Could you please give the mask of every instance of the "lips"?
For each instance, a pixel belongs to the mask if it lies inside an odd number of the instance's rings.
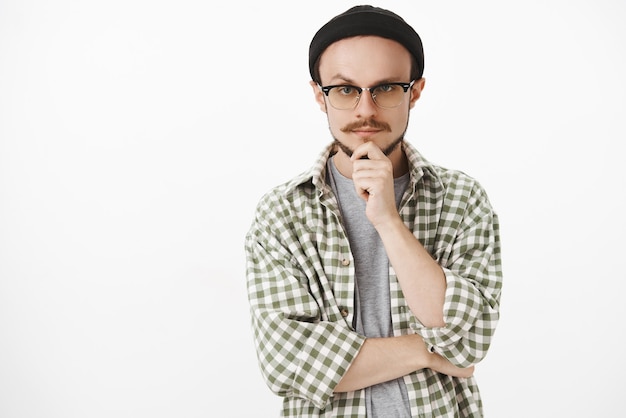
[[[360,136],[365,137],[371,136],[382,131],[379,130],[377,129],[355,129],[351,131],[353,133]]]

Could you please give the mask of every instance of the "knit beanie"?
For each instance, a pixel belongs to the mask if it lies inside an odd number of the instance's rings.
[[[422,42],[416,31],[399,16],[388,10],[368,5],[359,5],[351,8],[333,18],[318,30],[310,43],[309,54],[309,69],[311,77],[314,78],[314,68],[319,57],[330,44],[342,39],[362,35],[373,35],[378,36],[396,41],[403,45],[413,56],[417,62],[419,78],[423,75],[424,59]]]

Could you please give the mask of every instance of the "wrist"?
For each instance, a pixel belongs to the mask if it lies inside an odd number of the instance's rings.
[[[414,371],[420,370],[426,368],[431,368],[433,364],[434,359],[428,351],[426,345],[423,340],[421,336],[417,334],[411,334],[411,351],[412,355],[411,357],[413,362],[412,367]]]
[[[385,236],[396,236],[399,232],[404,230],[408,230],[400,217],[400,215],[396,213],[395,215],[391,215],[386,219],[385,219],[373,224],[373,225],[383,240],[384,240]]]

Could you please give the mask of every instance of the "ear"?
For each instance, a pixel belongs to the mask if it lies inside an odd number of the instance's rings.
[[[315,100],[318,104],[322,112],[326,113],[326,103],[323,91],[321,90],[319,86],[315,81],[311,80],[309,84],[311,85],[314,94]]]
[[[410,109],[411,108],[413,108],[417,100],[420,98],[422,90],[424,89],[425,83],[425,79],[422,77],[414,83],[411,89]]]

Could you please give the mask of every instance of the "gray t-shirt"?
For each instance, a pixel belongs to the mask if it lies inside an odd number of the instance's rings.
[[[352,180],[343,176],[335,166],[333,158],[329,158],[327,168],[328,182],[337,197],[344,227],[346,231],[355,263],[356,286],[355,291],[355,302],[356,310],[354,326],[358,332],[368,337],[388,337],[392,335],[390,304],[389,270],[389,261],[382,242],[377,232],[366,216],[365,211],[366,202],[357,194]],[[393,380],[366,388],[367,417],[390,417],[399,418],[411,416],[407,393],[403,378]],[[409,181],[409,173],[393,180],[397,207]]]

